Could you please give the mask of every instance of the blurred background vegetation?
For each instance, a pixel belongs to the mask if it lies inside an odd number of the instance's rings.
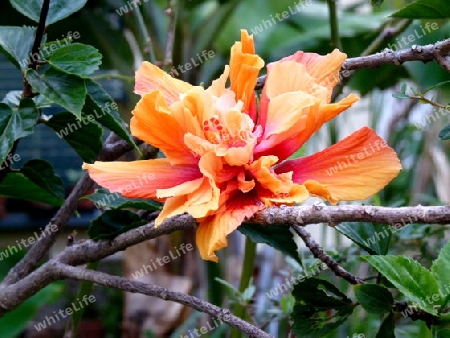
[[[337,5],[338,39],[331,40],[329,7],[326,1],[256,0],[171,0],[126,1],[122,0],[89,0],[83,9],[66,19],[54,24],[48,32],[48,40],[61,38],[71,31],[80,33],[79,42],[95,46],[103,55],[102,69],[97,75],[120,104],[121,115],[127,122],[138,97],[133,92],[133,77],[142,60],[150,60],[168,71],[175,67],[198,61],[202,52],[214,51],[214,58],[202,58],[201,64],[185,72],[178,72],[178,77],[193,84],[208,84],[221,73],[228,62],[230,48],[240,36],[240,29],[246,29],[255,35],[256,52],[268,63],[300,50],[326,54],[337,46],[350,57],[382,51],[387,47],[400,49],[432,43],[450,37],[450,23],[446,20],[409,20],[388,17],[407,4],[408,0],[386,0],[380,7],[372,7],[369,0],[339,1]],[[441,113],[433,122],[421,124],[426,115],[435,111],[432,106],[422,104],[415,100],[392,98],[393,94],[400,92],[402,84],[423,91],[450,78],[449,73],[435,63],[410,62],[404,65],[358,70],[347,83],[342,93],[355,92],[364,98],[355,107],[337,118],[308,142],[304,152],[309,154],[327,147],[365,125],[372,126],[397,152],[405,169],[385,190],[366,203],[385,206],[438,205],[450,203],[450,172],[448,145],[436,136],[448,122],[448,117]],[[314,267],[317,262],[306,249],[301,265],[282,258],[269,247],[260,247],[254,288],[240,295],[231,287],[217,281],[217,276],[236,286],[240,273],[241,241],[238,234],[221,259],[221,267],[201,262],[195,256],[184,258],[184,269],[176,264],[164,273],[174,276],[190,276],[192,294],[207,297],[218,305],[226,306],[235,300],[245,303],[252,318],[276,337],[286,337],[289,330],[288,316],[294,302],[289,294],[279,295],[274,302],[265,293],[290,275],[296,276]],[[179,309],[162,309],[162,317],[166,311],[175,311],[176,320],[168,325],[157,319],[149,320],[155,313],[147,311],[153,300],[147,302],[136,312],[122,314],[123,302],[121,293],[115,292],[105,296],[106,307],[99,305],[92,316],[99,317],[107,337],[120,337],[123,329],[131,338],[145,332],[146,337],[176,337],[206,321],[200,315]],[[378,242],[380,252],[414,256],[427,267],[447,237],[444,227],[411,225]],[[374,274],[358,257],[365,252],[335,230],[325,226],[308,227],[327,252],[349,270],[360,275]],[[380,316],[358,310],[332,337],[351,337],[356,334],[374,337],[380,325]],[[4,63],[0,68],[0,98],[8,91],[21,89],[20,75]],[[398,337],[428,337],[423,325],[399,316],[396,332]],[[6,0],[0,3],[0,24],[5,25],[29,25],[33,24],[14,10]],[[450,101],[447,87],[441,86],[428,94],[445,106]],[[323,271],[318,277],[329,279],[344,292],[351,292],[349,285]],[[208,333],[208,337],[222,337],[227,330],[224,325]],[[338,230],[348,235],[347,227],[372,227],[368,224],[342,224]],[[174,24],[173,54],[166,53],[169,38]],[[281,21],[272,18],[291,8],[294,13]],[[438,29],[422,34],[427,21],[437,24]],[[166,248],[182,240],[172,235],[164,241]],[[125,257],[125,271],[133,271],[129,266],[136,257],[130,254]],[[156,254],[160,249],[161,242],[152,244],[145,249]],[[412,43],[401,43],[409,34],[416,34],[417,40]],[[75,166],[67,169],[81,173],[81,168]],[[33,315],[39,307],[33,306],[29,310]],[[394,36],[386,37],[386,31],[392,31]],[[49,298],[49,292],[42,296],[46,302]],[[0,219],[0,231],[5,232]]]

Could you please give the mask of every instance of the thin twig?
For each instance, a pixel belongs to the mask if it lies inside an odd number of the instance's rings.
[[[166,41],[165,54],[163,62],[163,67],[166,71],[170,71],[173,64],[173,57],[172,59],[175,35],[176,15],[176,0],[171,0],[170,3],[169,8],[165,11],[169,18],[169,22]]]
[[[311,235],[304,227],[298,226],[292,226],[292,229],[301,237],[305,244],[313,254],[315,258],[319,259],[326,264],[335,275],[343,278],[352,284],[363,284],[364,282],[361,278],[353,275],[338,264],[338,263],[325,253],[321,246],[312,239]]]

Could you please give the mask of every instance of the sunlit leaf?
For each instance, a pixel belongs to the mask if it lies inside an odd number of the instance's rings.
[[[55,51],[52,56],[48,60],[49,64],[58,69],[69,74],[77,75],[81,77],[85,77],[91,74],[98,69],[101,62],[102,56],[97,49],[91,46],[78,43],[73,43],[62,47]]]
[[[9,60],[17,67],[22,70],[27,70],[30,55],[35,38],[36,31],[36,27],[18,27],[4,26],[0,28],[0,52],[4,53]]]
[[[75,1],[71,0],[59,0],[57,1],[50,1],[49,11],[46,20],[46,26],[68,17],[71,14],[81,9],[86,4],[87,0],[79,0]],[[40,15],[44,0],[10,0],[11,5],[18,11],[32,20],[36,22],[39,22]]]
[[[420,263],[408,257],[400,256],[387,255],[385,256],[367,256],[361,257],[367,261],[382,274],[409,300],[415,303],[417,307],[431,314],[436,315],[437,311],[433,306],[442,304],[444,300],[439,294],[439,288],[435,276],[428,270],[420,265]],[[433,299],[437,296],[437,300]]]

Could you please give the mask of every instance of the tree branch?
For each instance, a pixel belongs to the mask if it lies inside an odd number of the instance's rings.
[[[69,278],[82,281],[89,281],[101,285],[122,290],[127,292],[138,293],[167,300],[176,302],[205,313],[217,318],[251,337],[260,338],[258,337],[272,338],[272,336],[256,327],[237,317],[231,314],[229,310],[221,308],[196,297],[173,291],[159,286],[135,281],[131,281],[125,278],[111,275],[98,271],[88,270],[59,263],[54,265],[57,275],[61,278]]]
[[[409,61],[420,61],[425,63],[430,61],[437,60],[438,58],[447,56],[450,52],[450,39],[446,39],[432,44],[422,46],[418,45],[414,45],[410,48],[397,51],[393,51],[387,48],[385,51],[367,56],[352,58],[347,59],[344,63],[342,68],[345,70],[353,70],[365,68],[375,68],[383,65],[392,64],[399,65]]]
[[[87,240],[75,243],[68,247],[56,257],[43,265],[37,270],[30,274],[29,265],[9,279],[15,281],[9,284],[3,283],[0,289],[0,316],[18,306],[25,300],[48,284],[49,279],[36,278],[42,274],[47,274],[51,266],[57,262],[74,266],[96,261],[109,256],[141,242],[180,230],[185,230],[195,226],[197,221],[189,215],[185,214],[166,219],[161,226],[154,228],[154,221],[135,229],[130,230],[110,240],[103,240],[97,241]],[[390,208],[383,207],[347,205],[341,206],[327,206],[318,204],[313,206],[301,206],[274,208],[270,208],[257,213],[250,221],[263,225],[297,226],[325,222],[331,225],[336,225],[341,222],[352,221],[359,221],[396,224],[402,226],[413,223],[424,223],[445,224],[450,223],[450,206],[414,207]],[[31,253],[31,248],[26,257]],[[17,278],[20,274],[21,278]]]
[[[446,224],[450,223],[450,206],[423,206],[394,208],[386,207],[349,205],[327,206],[324,204],[316,204],[313,206],[301,206],[274,208],[269,208],[255,214],[251,221],[255,223],[271,225],[276,224],[281,224],[289,226],[298,225],[303,225],[319,223],[328,223],[332,226],[342,222],[366,222],[396,224],[404,225],[413,223],[422,224]]]
[[[46,26],[45,27],[46,20],[49,10],[50,0],[44,0],[42,6],[38,26],[36,30],[35,40],[34,40],[31,52],[30,54],[28,68],[36,70],[37,68],[37,64],[38,60],[33,58],[33,55],[38,54]],[[24,81],[22,97],[27,98],[31,98],[35,95],[33,95],[31,86],[28,82],[24,76]]]
[[[341,68],[341,72],[347,72],[354,70],[365,68],[375,68],[384,65],[392,64],[399,65],[409,61],[420,61],[425,63],[431,61],[436,60],[444,69],[449,70],[448,65],[449,65],[450,39],[446,39],[429,45],[414,45],[410,48],[397,51],[386,49],[382,52],[370,55],[346,59]],[[260,89],[264,86],[266,75],[263,75],[257,79],[255,89]]]
[[[360,278],[353,275],[338,264],[338,263],[325,253],[321,246],[313,240],[310,233],[303,227],[297,226],[293,226],[292,229],[301,237],[305,244],[310,250],[315,257],[325,263],[335,275],[343,278],[352,284],[362,284],[365,282]]]
[[[46,227],[48,235],[40,237],[34,245],[30,249],[22,260],[13,267],[0,285],[2,286],[14,283],[28,275],[38,264],[48,251],[58,236],[65,227],[77,206],[79,198],[85,195],[88,190],[92,187],[94,183],[87,173],[78,182],[67,198],[63,206],[58,211]],[[116,135],[111,133],[104,145],[102,150],[98,156],[98,160],[109,161],[113,160],[132,149],[132,146],[122,139],[117,140]],[[58,226],[56,231],[50,231],[50,227],[54,230],[54,225]],[[142,143],[140,140],[134,139],[137,144]]]

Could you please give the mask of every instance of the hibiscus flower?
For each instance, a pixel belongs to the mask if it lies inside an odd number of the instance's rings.
[[[145,61],[136,73],[135,92],[141,96],[130,123],[131,134],[160,149],[166,158],[128,162],[97,162],[83,165],[94,181],[113,192],[118,192],[126,197],[164,200],[164,206],[156,221],[156,227],[169,217],[185,213],[192,215],[198,222],[196,241],[202,259],[217,261],[216,251],[227,246],[227,235],[258,211],[271,206],[291,205],[305,201],[310,195],[320,197],[334,204],[341,200],[363,200],[376,193],[397,176],[401,166],[396,154],[374,131],[366,127],[334,145],[316,154],[296,159],[287,159],[297,150],[324,124],[354,104],[359,99],[353,93],[337,103],[330,103],[333,88],[339,81],[339,71],[346,55],[337,50],[327,55],[299,52],[268,65],[266,82],[258,103],[254,88],[264,62],[255,52],[253,38],[243,29],[240,42],[236,42],[231,50],[230,66],[226,65],[223,74],[207,88],[192,85],[172,77],[151,63]]]

